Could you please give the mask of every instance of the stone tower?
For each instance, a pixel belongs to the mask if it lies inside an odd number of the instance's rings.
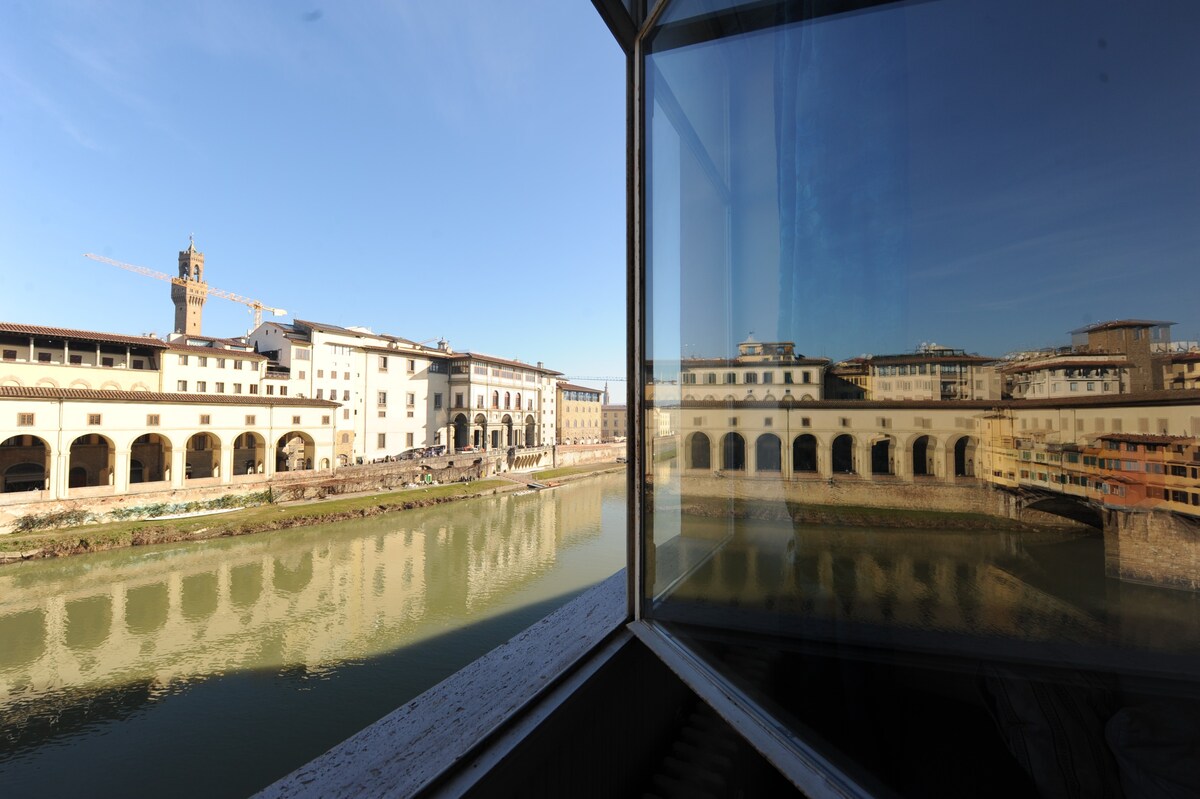
[[[174,332],[187,335],[201,335],[202,309],[207,296],[207,285],[203,279],[204,254],[195,250],[194,241],[190,239],[188,249],[179,253],[179,279],[186,281],[186,285],[172,284],[171,295],[175,310]]]

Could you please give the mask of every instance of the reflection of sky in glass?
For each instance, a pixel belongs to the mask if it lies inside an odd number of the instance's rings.
[[[729,354],[751,330],[759,340],[795,340],[801,353],[834,357],[910,350],[925,340],[988,354],[1070,343],[1067,331],[1088,322],[1131,317],[1176,320],[1175,339],[1200,339],[1192,292],[1200,245],[1200,82],[1200,50],[1193,46],[1200,6],[1179,0],[1132,5],[1113,2],[1019,3],[994,16],[982,0],[908,4],[666,51],[651,57],[650,186],[651,357]],[[679,295],[668,286],[679,269]]]

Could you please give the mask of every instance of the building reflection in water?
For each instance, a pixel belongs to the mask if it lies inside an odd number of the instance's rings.
[[[61,693],[67,706],[78,693],[124,685],[158,686],[240,670],[296,668],[316,674],[349,660],[365,659],[510,609],[515,595],[524,590],[533,602],[602,577],[620,567],[621,537],[616,535],[608,570],[586,579],[577,573],[543,589],[536,586],[569,548],[599,540],[604,499],[623,504],[623,487],[614,475],[599,486],[568,486],[538,495],[507,495],[307,530],[175,546],[146,548],[6,567],[0,575],[0,716],[12,722],[21,703]]]

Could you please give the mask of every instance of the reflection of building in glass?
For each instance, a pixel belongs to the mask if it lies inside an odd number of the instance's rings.
[[[995,359],[966,353],[965,351],[929,344],[910,354],[874,356],[867,358],[870,374],[871,400],[984,400],[1000,398],[1000,382],[995,370],[990,368]]]
[[[739,354],[733,359],[707,358],[687,358],[681,361],[679,380],[684,400],[723,401],[761,400],[766,401],[781,400],[814,401],[823,397],[824,373],[830,362],[825,358],[808,358],[796,352],[793,342],[759,343],[751,337],[739,344]]]

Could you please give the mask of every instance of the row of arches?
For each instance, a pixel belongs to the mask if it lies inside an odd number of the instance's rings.
[[[926,434],[912,439],[904,452],[900,452],[895,438],[885,435],[875,436],[869,443],[869,449],[860,448],[860,443],[851,433],[835,436],[826,450],[820,446],[816,435],[804,434],[795,437],[791,443],[790,472],[797,473],[895,475],[903,472],[912,477],[936,476],[938,470],[937,441]],[[716,443],[706,433],[698,432],[688,437],[685,447],[685,468],[697,470],[749,471],[746,439],[738,432],[725,433]],[[783,442],[777,434],[767,433],[758,436],[753,443],[754,471],[760,473],[779,473],[783,471]],[[975,473],[976,442],[972,436],[962,435],[949,444],[946,466],[952,467],[953,477],[973,477]]]
[[[464,414],[457,414],[453,420],[454,444],[456,451],[470,446],[479,449],[495,449],[511,447],[537,447],[537,427],[533,415],[527,415],[522,423],[506,413],[497,425],[490,425],[485,414],[477,414],[470,422]]]
[[[33,387],[54,388],[113,390],[130,391],[151,391],[156,390],[143,381],[137,381],[130,385],[126,385],[114,380],[106,380],[94,385],[89,381],[81,379],[75,379],[62,386],[59,381],[49,377],[42,377],[32,384]],[[0,387],[8,386],[21,387],[27,384],[13,374],[0,377]]]
[[[143,434],[134,439],[126,453],[127,458],[118,459],[118,448],[110,438],[101,434],[85,434],[74,439],[65,453],[66,485],[68,489],[120,484],[173,482],[173,470],[181,468],[183,480],[221,477],[223,467],[235,474],[263,474],[329,467],[328,461],[314,465],[316,450],[314,438],[300,430],[280,435],[269,452],[264,435],[247,430],[226,441],[214,433],[194,433],[182,443],[182,459],[169,437],[154,433]],[[18,435],[0,442],[0,493],[50,489],[52,477],[52,449],[44,439],[33,435]],[[127,464],[125,475],[117,475],[119,460]]]

